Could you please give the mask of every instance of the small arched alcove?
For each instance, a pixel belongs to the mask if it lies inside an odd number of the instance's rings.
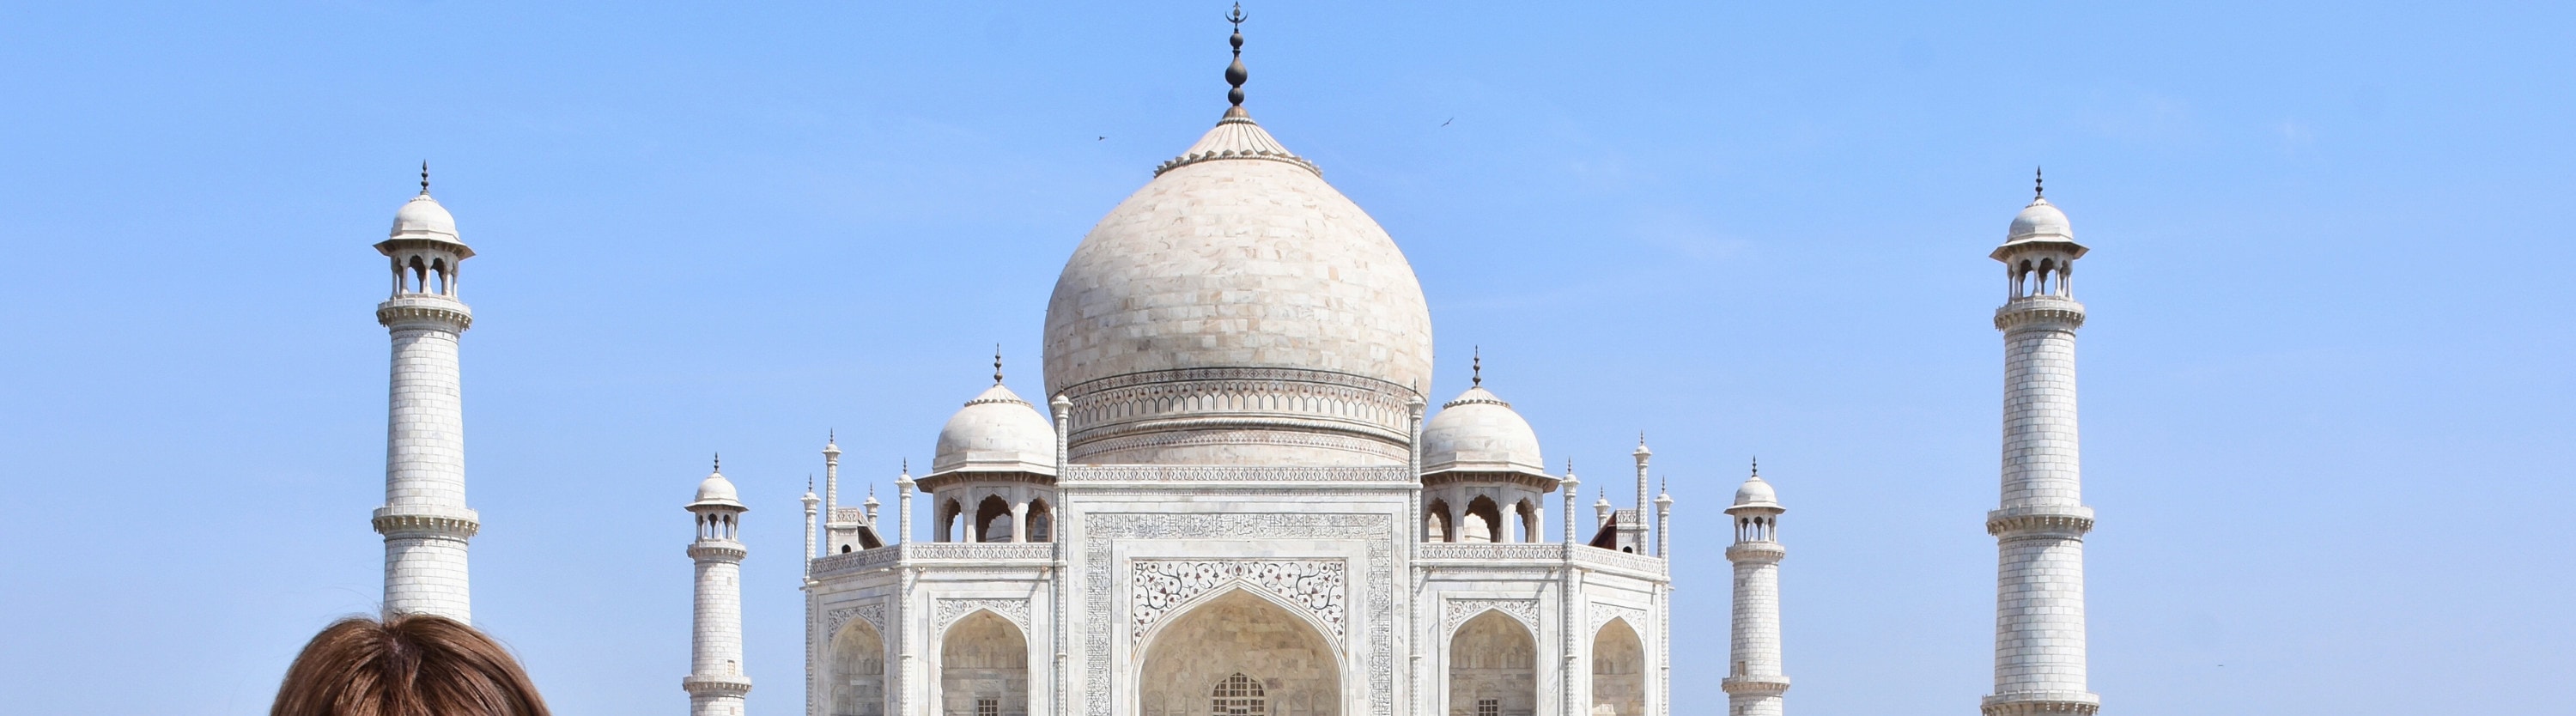
[[[830,654],[828,693],[829,697],[828,712],[831,716],[880,716],[884,714],[885,653],[883,640],[877,630],[867,621],[854,619],[846,624],[833,639]]]
[[[1613,618],[1596,633],[1592,650],[1592,716],[1642,716],[1645,699],[1644,650],[1638,632],[1623,618]]]
[[[1027,716],[1028,666],[1026,639],[1015,624],[989,611],[978,611],[954,622],[942,642],[939,675],[941,714],[948,716]]]
[[[1537,691],[1535,639],[1525,624],[1498,611],[1489,610],[1463,624],[1452,639],[1449,655],[1449,716],[1530,716],[1535,713]]]

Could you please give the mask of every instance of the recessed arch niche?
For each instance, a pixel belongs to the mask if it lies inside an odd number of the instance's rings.
[[[1642,716],[1645,702],[1644,651],[1638,632],[1623,618],[1613,618],[1603,625],[1596,634],[1592,650],[1592,716]]]
[[[1014,623],[989,611],[980,610],[955,621],[942,640],[939,674],[941,714],[952,716],[1028,716],[1028,657],[1025,637]],[[990,712],[980,707],[990,705]]]
[[[876,629],[864,619],[853,619],[845,625],[833,639],[831,647],[828,690],[829,698],[828,713],[832,716],[884,716],[885,643]]]
[[[1449,716],[1491,716],[1479,712],[1480,705],[1490,700],[1498,716],[1531,716],[1536,710],[1536,650],[1534,637],[1523,623],[1499,611],[1488,610],[1462,624],[1452,639],[1448,656]]]
[[[1339,716],[1343,713],[1339,653],[1311,622],[1266,599],[1238,588],[1206,601],[1160,628],[1145,646],[1137,684],[1140,716],[1210,716],[1219,706],[1220,692],[1241,693],[1224,687],[1238,673],[1259,684],[1264,716]],[[1241,709],[1237,702],[1223,707]]]

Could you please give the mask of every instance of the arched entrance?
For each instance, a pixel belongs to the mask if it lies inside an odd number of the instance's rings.
[[[1238,589],[1208,601],[1162,627],[1147,645],[1138,683],[1141,716],[1341,716],[1340,659],[1328,640],[1304,619],[1257,595]]]
[[[1463,624],[1452,640],[1449,656],[1449,716],[1532,716],[1536,706],[1536,653],[1534,637],[1521,622],[1491,609]]]
[[[884,715],[885,652],[881,636],[871,624],[863,620],[852,620],[833,638],[830,655],[827,713],[831,716],[880,716]]]
[[[955,622],[943,640],[940,657],[941,716],[1027,716],[1028,662],[1025,638],[1015,624],[988,611],[978,611]]]
[[[1593,696],[1592,716],[1642,716],[1645,701],[1644,652],[1639,634],[1623,618],[1614,618],[1600,628],[1593,643],[1591,692]]]

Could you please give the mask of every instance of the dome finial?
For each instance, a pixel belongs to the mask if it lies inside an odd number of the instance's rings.
[[[721,469],[721,457],[719,452],[714,455],[711,471],[720,473]]]
[[[1473,359],[1471,365],[1471,386],[1477,387],[1481,387],[1481,362],[1480,345],[1474,348]]]
[[[424,196],[428,195],[430,186],[429,177],[429,167],[428,162],[424,160],[421,166],[421,190],[420,194]]]
[[[1758,456],[1752,457],[1751,466],[1751,477],[1755,478],[1759,478],[1758,460]]]
[[[1248,71],[1240,60],[1241,48],[1244,42],[1239,27],[1248,17],[1237,2],[1225,18],[1235,27],[1230,40],[1233,56],[1233,60],[1225,72],[1225,77],[1231,87],[1228,94],[1231,106],[1240,107],[1245,97],[1242,86],[1248,78]]]
[[[2035,166],[2034,175],[2034,200],[2044,199],[2044,174],[2041,168]]]

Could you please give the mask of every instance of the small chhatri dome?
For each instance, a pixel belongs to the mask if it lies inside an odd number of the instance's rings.
[[[1785,511],[1777,502],[1776,493],[1773,487],[1759,476],[1757,462],[1752,474],[1738,489],[1730,512],[1735,508],[1760,508],[1778,511]]]
[[[2008,230],[2007,244],[2029,241],[2046,241],[2051,240],[2072,242],[2074,239],[2069,221],[2065,214],[2044,198],[2044,185],[2035,169],[2034,198],[2013,220]]]
[[[1425,423],[1423,435],[1423,470],[1426,474],[1447,471],[1478,472],[1517,472],[1546,476],[1539,440],[1529,423],[1507,403],[1488,390],[1477,385],[1442,406],[1442,410]]]
[[[717,470],[705,478],[698,488],[693,506],[719,505],[724,506],[741,507],[735,486]]]
[[[1055,475],[1054,429],[1034,407],[998,382],[967,403],[943,426],[937,441],[931,474],[935,476],[956,472],[1026,472],[1051,476]]]
[[[422,168],[421,192],[409,200],[398,210],[389,237],[396,238],[444,239],[451,242],[459,240],[453,216],[429,194],[427,165],[424,161]]]

